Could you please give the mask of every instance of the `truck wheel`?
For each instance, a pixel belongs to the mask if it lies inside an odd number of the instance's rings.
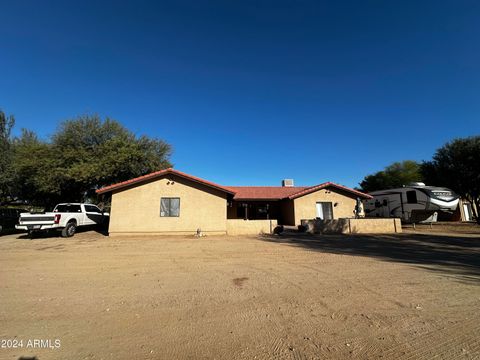
[[[28,235],[29,239],[33,239],[35,235],[35,232],[32,230],[28,230]]]
[[[76,230],[76,224],[73,222],[69,222],[66,226],[66,227],[62,229],[62,237],[71,237],[75,234]]]

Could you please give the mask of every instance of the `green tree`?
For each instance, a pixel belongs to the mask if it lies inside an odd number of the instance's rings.
[[[15,138],[13,143],[14,155],[13,167],[15,174],[15,182],[14,191],[17,196],[23,200],[27,200],[33,204],[44,205],[49,205],[60,199],[61,194],[58,185],[61,180],[57,177],[62,174],[58,171],[61,165],[60,159],[53,156],[51,144],[43,141],[39,140],[35,133],[26,129],[22,129],[21,136]]]
[[[480,136],[475,136],[471,137],[456,139],[446,144],[437,150],[431,161],[425,162],[421,165],[421,171],[425,180],[429,183],[450,188],[476,205],[476,210],[475,215],[478,220],[478,212],[480,209]]]
[[[400,187],[409,183],[414,182],[422,181],[422,175],[420,171],[420,163],[410,160],[400,162],[396,162],[386,167],[385,169],[374,174],[368,175],[360,182],[361,190],[368,192],[379,190],[395,188]]]
[[[11,136],[11,131],[15,123],[15,119],[12,115],[8,116],[0,109],[0,203],[10,198],[12,193],[13,177],[14,174],[12,170],[13,152],[11,144],[12,141]]]
[[[15,168],[20,185],[19,192],[22,198],[31,200],[38,203],[43,200],[48,206],[60,201],[82,201],[96,188],[139,176],[171,166],[169,159],[171,152],[171,146],[162,140],[143,136],[138,137],[115,120],[107,119],[103,121],[97,116],[81,116],[75,119],[63,122],[49,142],[40,141],[32,132],[24,131],[21,137],[15,140]]]

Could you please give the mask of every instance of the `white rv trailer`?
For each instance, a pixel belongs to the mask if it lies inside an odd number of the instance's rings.
[[[449,189],[441,187],[427,186],[423,183],[413,183],[400,188],[376,191],[369,193],[373,198],[365,202],[365,212],[367,217],[380,217],[384,218],[393,217],[397,217],[407,222],[411,220],[412,216],[412,210],[415,214],[416,211],[429,212],[433,215],[435,211],[453,212],[457,208],[459,201],[459,196]]]

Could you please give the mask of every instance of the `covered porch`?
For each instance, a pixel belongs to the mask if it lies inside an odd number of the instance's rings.
[[[228,202],[227,211],[227,219],[259,220],[277,220],[278,224],[283,225],[294,225],[293,214],[293,202],[288,200],[282,200],[232,200]]]

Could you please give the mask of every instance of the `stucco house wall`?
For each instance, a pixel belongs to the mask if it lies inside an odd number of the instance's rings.
[[[226,220],[227,228],[227,235],[247,235],[270,234],[274,232],[278,224],[276,219],[268,220],[254,220],[232,219]]]
[[[155,179],[149,182],[134,185],[114,191],[112,195],[109,231],[110,235],[123,234],[165,234],[192,235],[199,227],[205,234],[226,234],[227,195],[223,192],[172,174],[168,174],[164,177]],[[160,217],[160,202],[162,197],[180,197],[180,217]]]
[[[345,234],[380,233],[384,234],[389,233],[402,233],[401,219],[397,218],[361,218],[357,219],[351,218],[341,218],[343,219],[324,220],[306,220],[301,223],[304,225],[309,233],[341,233]]]
[[[316,202],[332,202],[333,218],[335,219],[349,217],[353,217],[356,203],[356,196],[333,188],[325,188],[309,194],[293,199],[294,205],[294,213],[295,225],[300,225],[302,219],[312,219],[316,218]],[[337,202],[337,206],[333,206],[336,204]]]

